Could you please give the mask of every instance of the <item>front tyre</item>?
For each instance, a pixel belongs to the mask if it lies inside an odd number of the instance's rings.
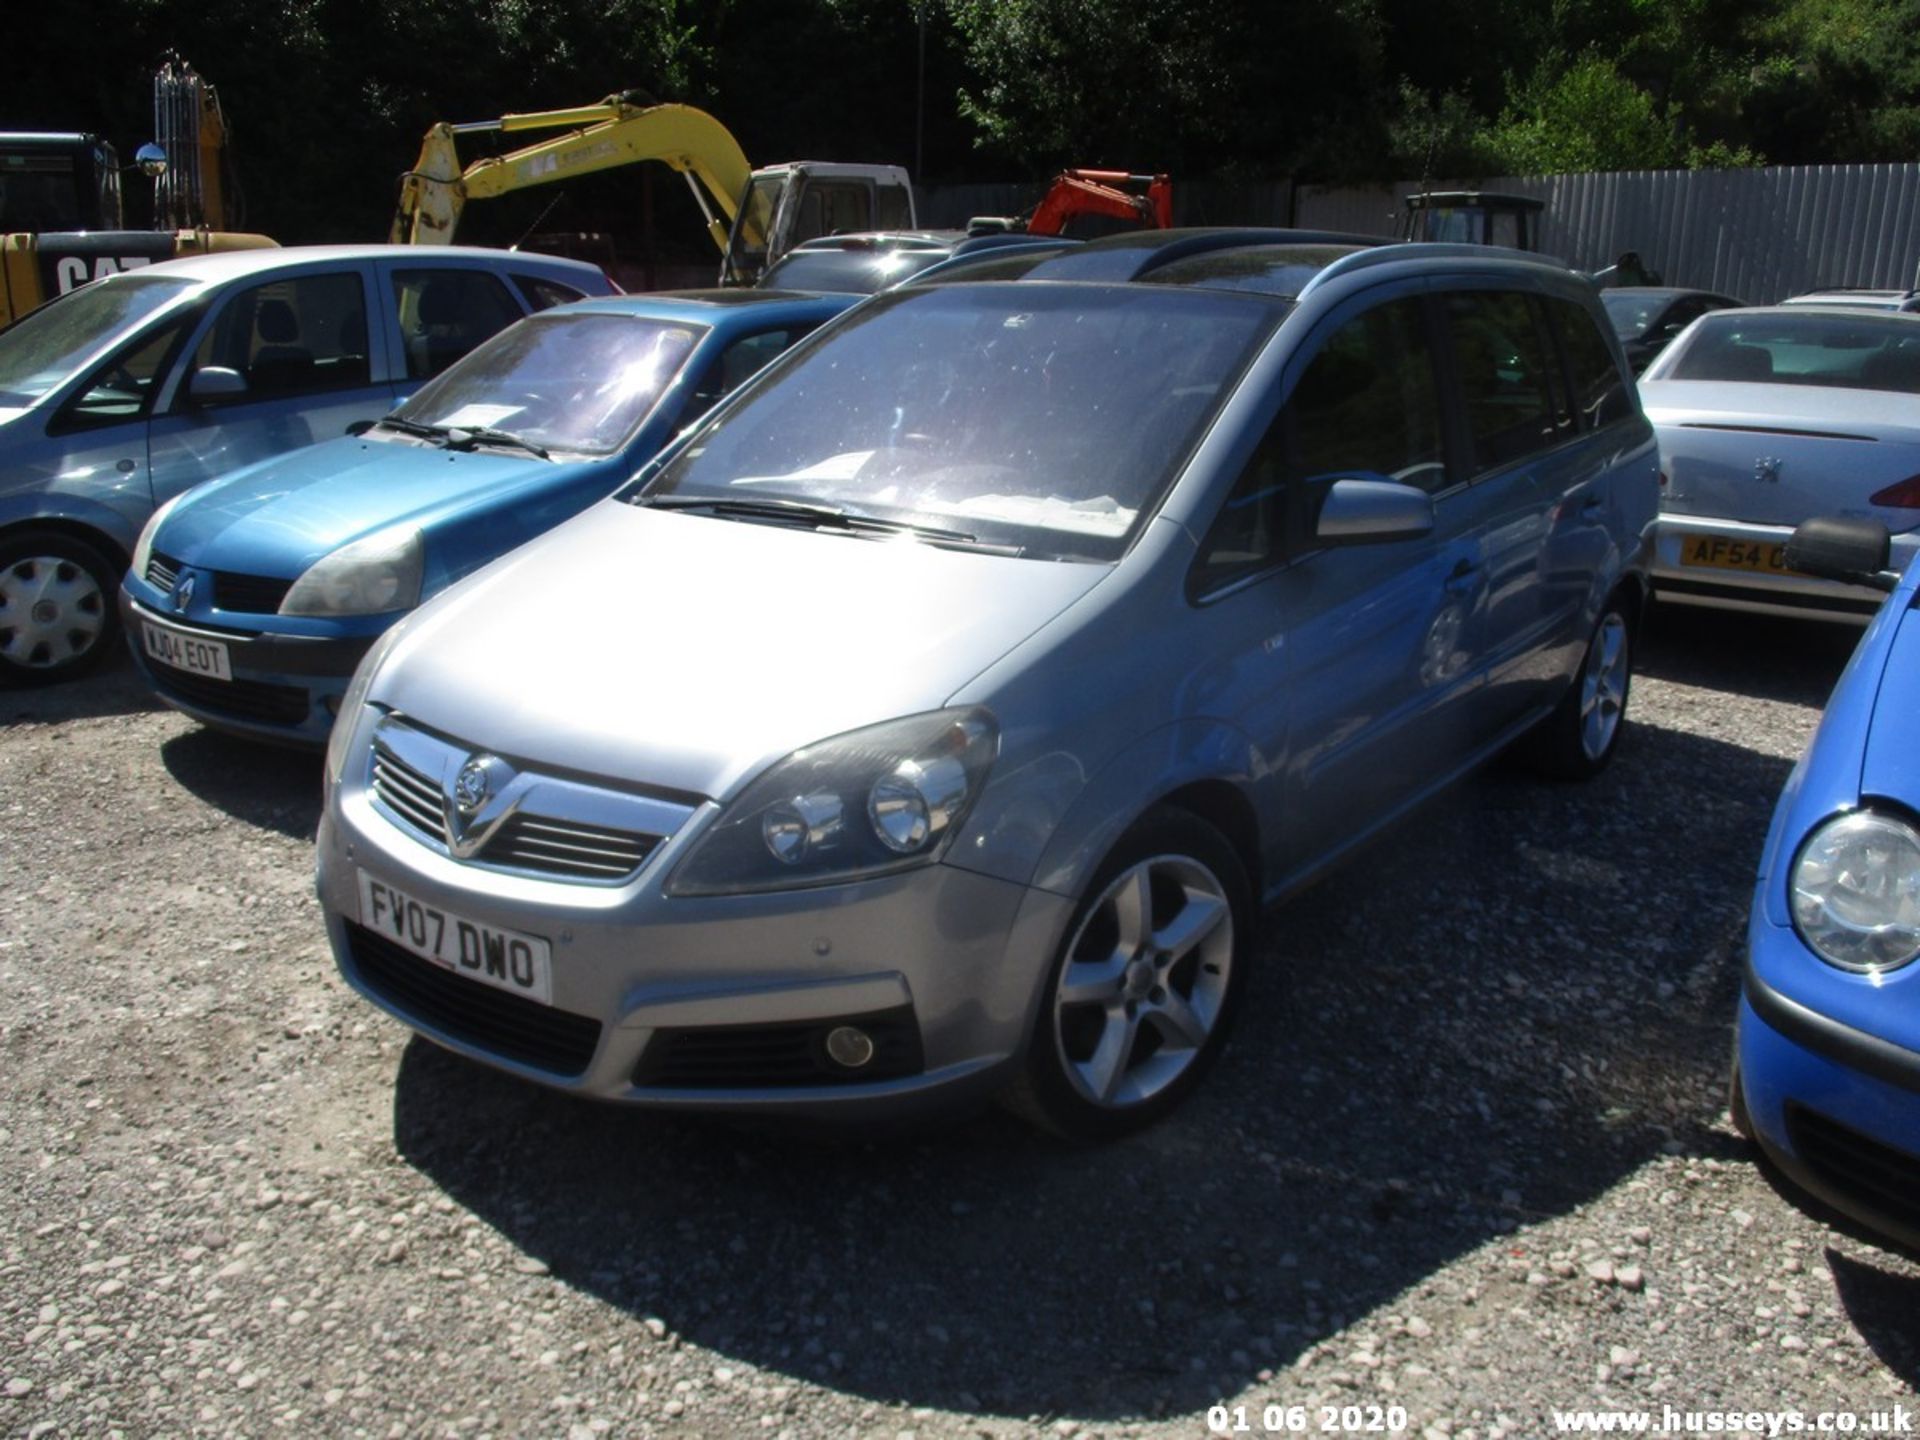
[[[0,538],[0,684],[15,686],[47,685],[75,678],[93,668],[110,651],[119,631],[115,597],[121,568],[87,543],[60,532],[31,530]]]
[[[1210,1068],[1224,1044],[1243,986],[1252,932],[1252,907],[1246,874],[1232,846],[1212,827],[1183,810],[1152,811],[1123,838],[1096,873],[1049,972],[1020,1080],[1006,1098],[1012,1109],[1058,1134],[1083,1141],[1113,1138],[1154,1123],[1178,1105]]]
[[[1579,675],[1552,714],[1528,738],[1522,755],[1538,772],[1556,779],[1585,780],[1597,775],[1611,760],[1624,725],[1631,680],[1632,625],[1619,595],[1610,598],[1590,638]]]

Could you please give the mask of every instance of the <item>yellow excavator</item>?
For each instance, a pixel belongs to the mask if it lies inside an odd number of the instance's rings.
[[[431,126],[414,167],[403,175],[390,238],[394,243],[451,244],[466,203],[643,161],[660,161],[684,176],[722,258],[721,284],[751,284],[768,263],[802,240],[842,231],[916,228],[911,179],[900,166],[838,162],[790,162],[752,170],[738,142],[720,121],[691,105],[651,103],[628,91],[592,105],[561,110],[506,115],[496,120]],[[456,149],[458,136],[482,132],[513,133],[555,129],[566,132],[503,155],[484,158],[463,166]]]
[[[154,76],[155,141],[139,147],[134,166],[121,167],[113,146],[92,133],[0,132],[0,329],[57,296],[102,276],[188,254],[274,245],[269,237],[226,230],[236,208],[225,177],[226,124],[215,89],[176,56],[169,56]],[[123,171],[134,168],[155,181],[154,230],[124,229],[120,181]]]

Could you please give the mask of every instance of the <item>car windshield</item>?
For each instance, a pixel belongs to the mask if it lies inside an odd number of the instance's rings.
[[[760,284],[766,288],[833,293],[872,294],[947,257],[945,249],[872,249],[832,248],[815,251],[793,251],[769,268]]]
[[[1863,389],[1920,395],[1920,322],[1892,315],[1749,312],[1726,312],[1701,318],[1682,352],[1657,377],[1664,380],[1738,381]]]
[[[1623,340],[1637,338],[1648,330],[1656,316],[1668,302],[1669,297],[1663,296],[1658,297],[1602,291],[1600,297],[1617,336]]]
[[[549,312],[523,320],[492,338],[420,390],[394,414],[398,421],[441,429],[496,430],[545,448],[584,454],[609,454],[634,432],[680,372],[705,327],[630,314]]]
[[[825,506],[850,515],[934,527],[1040,558],[1112,559],[1123,552],[1281,311],[1234,296],[1182,290],[1015,283],[904,290],[872,302],[796,357],[775,383],[760,388],[724,415],[635,498],[643,503]]]
[[[0,334],[0,403],[22,407],[40,398],[72,373],[86,358],[191,287],[193,282],[162,277],[128,276],[87,285],[40,308]]]

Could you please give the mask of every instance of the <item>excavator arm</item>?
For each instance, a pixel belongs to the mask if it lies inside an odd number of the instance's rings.
[[[716,119],[700,109],[676,104],[636,105],[619,95],[597,104],[573,109],[503,116],[500,120],[454,125],[438,123],[427,132],[416,166],[404,175],[390,237],[394,243],[450,244],[466,202],[643,161],[659,161],[684,175],[717,246],[726,254],[730,229],[752,173],[746,157],[731,133]],[[569,128],[565,134],[462,167],[456,149],[456,136],[480,131],[513,132]]]
[[[1059,236],[1072,216],[1086,214],[1101,215],[1135,223],[1142,228],[1172,228],[1171,184],[1168,175],[1131,175],[1126,172],[1071,168],[1059,174],[1026,223],[1027,234]],[[1145,186],[1144,194],[1131,193],[1118,187],[1126,185]]]

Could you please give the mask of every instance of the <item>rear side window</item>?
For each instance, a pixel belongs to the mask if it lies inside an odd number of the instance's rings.
[[[1595,429],[1626,417],[1631,413],[1624,380],[1595,318],[1583,307],[1570,301],[1550,298],[1543,302],[1557,329],[1566,358],[1582,428]]]
[[[435,376],[481,343],[521,317],[519,305],[499,278],[479,270],[448,269],[444,270],[403,270],[394,272],[393,285],[407,365],[408,379],[421,380]]]
[[[1443,310],[1451,335],[1477,473],[1499,468],[1555,445],[1572,432],[1572,420],[1560,398],[1556,359],[1547,345],[1527,296],[1518,292],[1461,292],[1443,296]]]
[[[531,311],[536,312],[587,298],[584,293],[556,281],[531,275],[515,275],[513,279],[527,301]]]
[[[194,356],[194,369],[222,367],[237,370],[248,382],[248,398],[261,399],[369,384],[370,375],[364,287],[359,272],[299,276],[258,285],[233,296],[220,312]]]

